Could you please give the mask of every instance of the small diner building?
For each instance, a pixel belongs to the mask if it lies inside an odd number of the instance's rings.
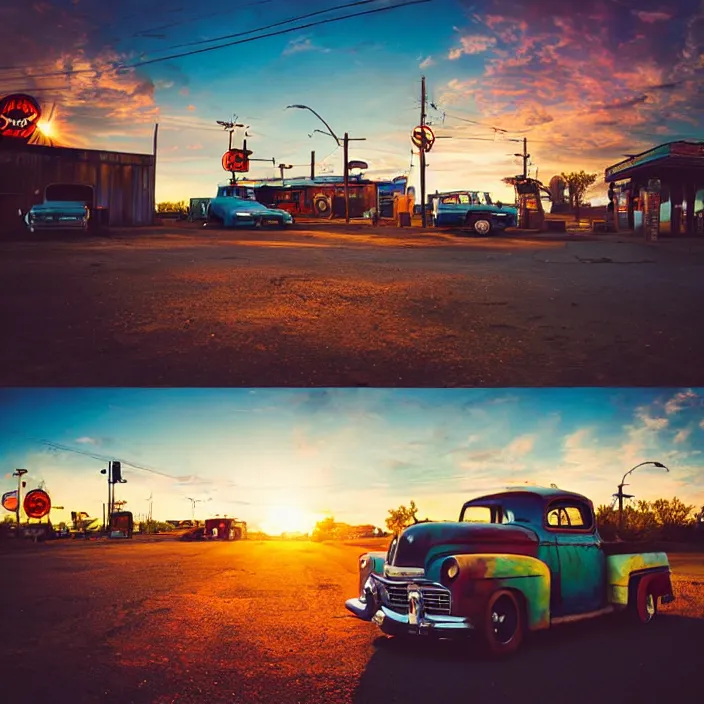
[[[610,186],[609,194],[614,206],[614,224],[617,231],[634,231],[649,239],[656,239],[661,236],[670,237],[683,236],[704,236],[704,142],[676,141],[661,145],[642,153],[632,156],[606,169],[605,180]]]

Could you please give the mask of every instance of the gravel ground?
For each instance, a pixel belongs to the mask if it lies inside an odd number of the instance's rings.
[[[44,545],[25,545],[0,551],[0,571],[4,606],[0,656],[9,672],[3,683],[3,699],[14,704],[34,704],[39,701],[166,704],[334,703],[467,701],[494,702],[536,701],[557,691],[575,702],[647,702],[688,697],[700,686],[701,644],[704,631],[702,580],[677,580],[678,601],[666,608],[647,630],[625,628],[607,618],[565,627],[531,637],[517,657],[501,662],[485,661],[463,645],[381,638],[377,630],[346,613],[343,600],[356,593],[358,545],[270,542],[211,544],[136,539],[128,543],[70,541]]]
[[[302,227],[291,232],[228,232],[178,228],[116,232],[109,238],[4,241],[0,245],[0,294],[4,303],[0,319],[5,343],[0,350],[0,384],[8,386],[515,386],[704,385],[704,326],[698,325],[704,282],[704,247],[686,249],[571,236],[540,238],[505,234],[494,238],[459,237],[446,233],[422,235],[414,230]]]

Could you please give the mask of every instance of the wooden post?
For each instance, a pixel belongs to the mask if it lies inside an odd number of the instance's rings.
[[[350,219],[349,214],[349,171],[348,167],[349,151],[349,136],[347,132],[344,133],[343,156],[344,162],[343,166],[344,172],[343,176],[344,180],[345,219],[346,223],[349,224]]]
[[[421,211],[422,227],[427,228],[426,197],[426,153],[425,132],[421,129],[420,164],[420,183]],[[425,124],[426,110],[426,85],[425,78],[423,75],[421,86],[421,106],[420,125],[422,129]],[[411,214],[411,223],[412,221],[412,212]]]
[[[310,177],[313,181],[315,177],[315,151],[311,151],[310,173]]]

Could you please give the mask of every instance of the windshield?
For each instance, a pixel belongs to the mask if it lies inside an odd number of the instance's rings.
[[[513,512],[504,507],[493,505],[470,505],[465,506],[460,517],[460,522],[477,523],[487,524],[494,523],[510,523],[515,521]]]

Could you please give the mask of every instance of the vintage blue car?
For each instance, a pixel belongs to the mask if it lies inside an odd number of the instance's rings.
[[[59,183],[46,186],[43,203],[33,205],[27,213],[19,212],[30,232],[41,230],[75,230],[88,231],[92,213],[94,198],[93,187],[82,184],[69,184]]]
[[[458,227],[469,228],[479,235],[486,236],[493,232],[516,226],[518,213],[516,207],[506,206],[499,202],[494,203],[489,193],[474,191],[452,191],[431,195],[433,225],[437,227]]]
[[[286,227],[294,224],[294,219],[292,215],[284,210],[269,208],[255,200],[232,195],[224,188],[220,188],[217,197],[213,198],[208,205],[207,214],[207,219],[209,223],[221,224],[225,227],[260,227],[268,225],[275,225],[281,227]]]

